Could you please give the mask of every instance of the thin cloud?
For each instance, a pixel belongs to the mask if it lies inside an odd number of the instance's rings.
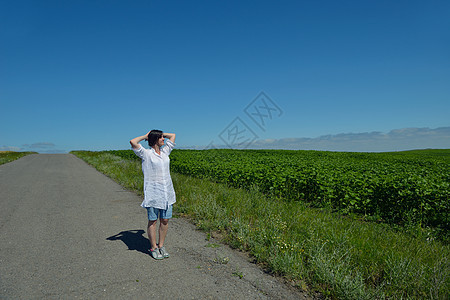
[[[15,146],[8,146],[4,145],[0,147],[0,151],[7,151],[24,152],[28,152],[49,153],[67,153],[67,151],[65,150],[57,149],[55,144],[50,142],[36,142],[38,143],[28,144],[23,144],[19,147]]]
[[[386,133],[379,132],[349,133],[344,133],[333,135],[326,135],[315,138],[290,138],[274,140],[259,140],[252,144],[250,148],[259,149],[281,149],[304,150],[348,151],[365,152],[393,151],[432,148],[450,148],[450,127],[441,127],[436,129],[424,128],[412,128],[396,129]]]
[[[58,149],[52,149],[48,150],[42,150],[36,151],[42,154],[58,154],[67,153],[67,151]]]
[[[21,148],[20,147],[10,146],[6,146],[4,145],[0,147],[0,151],[12,151],[17,152],[21,151]]]
[[[39,143],[34,143],[30,145],[26,145],[30,147],[28,148],[39,149],[45,149],[54,148],[55,146],[55,144],[47,142],[37,142]],[[24,144],[23,146],[25,146]]]
[[[247,149],[278,149],[301,150],[345,151],[364,152],[381,152],[431,148],[440,149],[450,148],[450,127],[441,127],[436,129],[424,128],[412,128],[394,129],[387,133],[377,131],[357,133],[343,133],[332,135],[325,135],[314,138],[294,138],[272,139],[261,139],[252,143]],[[224,145],[213,145],[217,148],[229,148]],[[191,147],[198,149],[205,149],[205,147]]]

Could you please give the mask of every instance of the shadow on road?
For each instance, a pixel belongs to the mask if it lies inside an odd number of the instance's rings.
[[[128,250],[135,250],[141,252],[145,254],[149,254],[150,244],[149,240],[142,235],[146,232],[143,230],[129,230],[127,231],[123,231],[117,234],[107,238],[107,240],[113,241],[118,240],[120,240],[128,246]]]

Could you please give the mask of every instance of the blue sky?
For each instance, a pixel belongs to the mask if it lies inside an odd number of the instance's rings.
[[[260,145],[270,148],[282,147],[287,139],[297,142],[288,146],[294,149],[313,148],[324,150],[386,151],[419,148],[450,148],[450,1],[149,1],[0,1],[0,150],[34,150],[40,152],[63,152],[77,150],[129,149],[129,140],[154,128],[176,133],[178,147],[238,146],[238,140],[229,138],[240,133],[244,147]],[[365,133],[364,147],[349,143],[345,149],[327,141],[327,137],[351,139]],[[369,140],[372,134],[395,137],[396,142],[377,148],[377,139]],[[408,136],[398,140],[399,131]]]

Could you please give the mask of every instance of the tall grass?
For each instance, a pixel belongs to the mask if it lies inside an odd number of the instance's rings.
[[[290,202],[277,200],[264,195],[255,188],[246,190],[230,188],[222,184],[173,173],[172,176],[177,195],[176,212],[190,218],[199,228],[208,232],[220,232],[225,242],[236,248],[247,251],[265,268],[292,281],[301,288],[317,290],[330,298],[349,299],[448,299],[450,286],[449,277],[449,247],[431,237],[416,238],[382,224],[367,223],[334,214],[327,210],[313,209],[298,202]],[[122,159],[111,154],[98,152],[76,152],[76,154],[127,188],[142,194],[142,174],[139,162]]]
[[[36,154],[36,152],[23,152],[5,151],[0,151],[0,165],[10,162],[27,155],[32,154]]]

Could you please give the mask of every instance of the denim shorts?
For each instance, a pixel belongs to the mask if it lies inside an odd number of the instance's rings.
[[[146,207],[148,216],[148,220],[153,221],[157,220],[158,218],[163,219],[168,219],[172,218],[172,211],[173,205],[169,205],[168,209],[167,210],[150,207]]]

